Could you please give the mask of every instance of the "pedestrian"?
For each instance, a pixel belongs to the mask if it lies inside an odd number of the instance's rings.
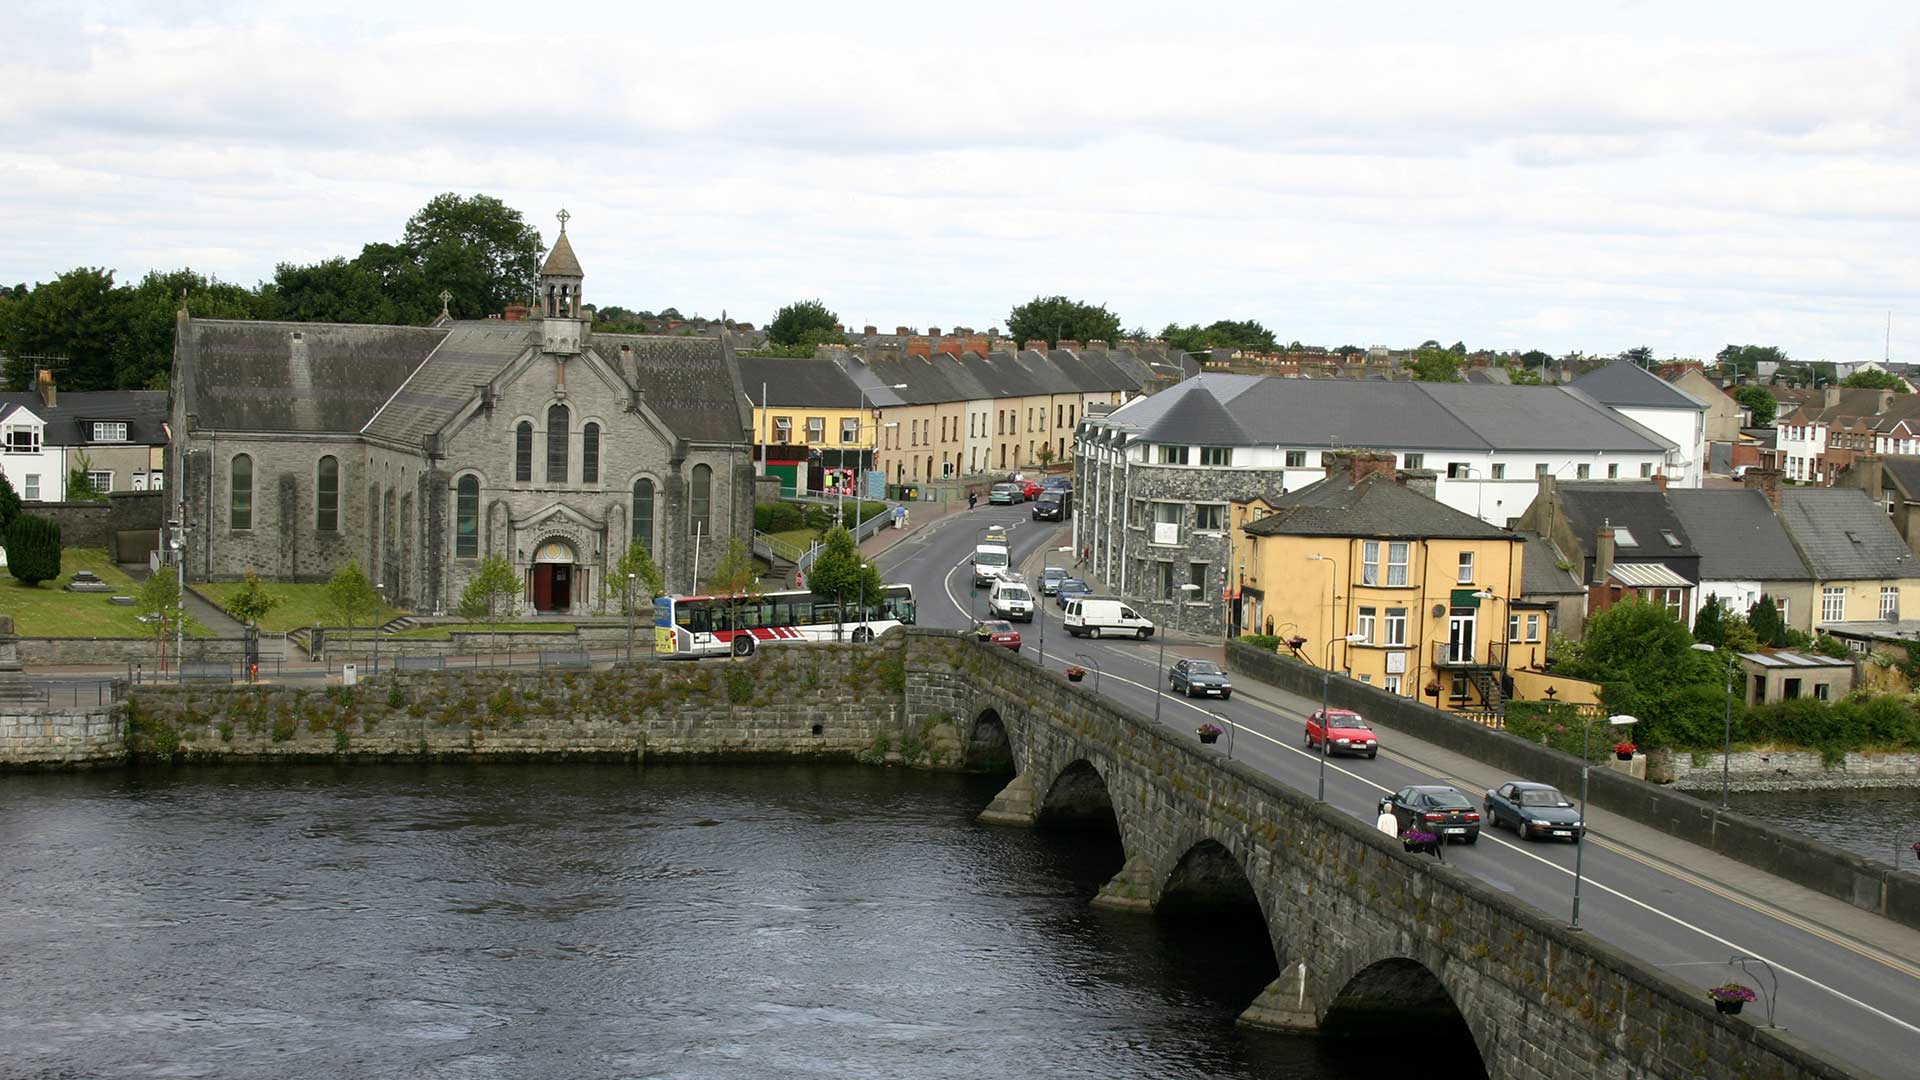
[[[1382,799],[1378,807],[1379,812],[1376,821],[1377,829],[1389,836],[1398,836],[1398,821],[1393,813],[1390,800]]]
[[[975,510],[977,504],[977,493],[973,492],[969,492],[967,498],[969,511]]]

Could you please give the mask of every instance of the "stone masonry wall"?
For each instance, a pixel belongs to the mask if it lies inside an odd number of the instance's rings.
[[[120,764],[126,760],[124,717],[118,705],[88,708],[55,708],[44,711],[22,712],[14,705],[0,712],[0,769],[68,768]]]
[[[20,661],[27,666],[102,665],[123,665],[138,663],[150,669],[156,668],[158,655],[155,643],[151,638],[23,638],[17,642]],[[184,655],[188,661],[240,661],[244,655],[244,640],[237,638],[186,638]],[[166,643],[169,666],[174,662],[175,641],[170,635]]]
[[[1728,787],[1738,791],[1920,787],[1920,753],[1847,753],[1836,765],[1828,766],[1818,751],[1753,751],[1733,752],[1727,763]],[[1721,755],[1717,752],[1698,755],[1653,750],[1649,755],[1649,779],[1671,783],[1682,790],[1718,793],[1722,780]]]

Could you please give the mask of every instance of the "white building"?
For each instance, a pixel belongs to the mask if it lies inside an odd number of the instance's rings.
[[[1653,431],[1677,448],[1662,468],[1670,483],[1683,487],[1699,487],[1707,469],[1706,426],[1708,404],[1654,374],[1628,361],[1614,361],[1572,380],[1571,388],[1582,392],[1626,418]]]
[[[5,474],[18,497],[24,501],[61,501],[65,496],[63,449],[49,442],[46,436],[47,422],[25,404],[0,404],[0,474]]]

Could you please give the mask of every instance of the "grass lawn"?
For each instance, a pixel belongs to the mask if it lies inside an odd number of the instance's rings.
[[[767,534],[776,551],[786,549],[797,553],[806,551],[815,542],[821,539],[823,534],[814,530],[802,528]]]
[[[35,637],[153,638],[152,632],[137,619],[135,608],[109,604],[109,595],[136,595],[139,586],[113,564],[104,549],[63,549],[60,578],[30,588],[9,576],[0,576],[0,612],[13,616],[17,635]],[[76,570],[88,569],[111,587],[110,593],[75,593],[62,588]],[[210,633],[196,621],[189,619],[184,630],[189,637],[207,637]]]
[[[308,583],[292,584],[267,581],[263,583],[268,592],[282,598],[282,602],[269,611],[260,623],[261,630],[272,633],[280,633],[306,626],[326,625],[332,621],[325,617],[325,583]],[[229,598],[241,590],[244,584],[240,582],[190,584],[190,589],[223,610]],[[373,624],[380,625],[409,612],[387,606]]]

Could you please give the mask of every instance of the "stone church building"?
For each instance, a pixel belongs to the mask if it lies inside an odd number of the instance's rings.
[[[751,539],[754,480],[749,450],[751,426],[730,338],[596,335],[581,308],[584,273],[567,238],[563,211],[561,233],[543,265],[529,318],[462,321],[445,317],[426,327],[194,319],[182,311],[177,328],[172,421],[186,531],[186,572],[191,580],[235,580],[251,569],[266,578],[320,582],[355,558],[392,603],[424,613],[449,612],[484,556],[503,554],[523,576],[523,606],[554,614],[617,610],[621,587],[611,570],[633,539],[648,545],[672,592],[688,593],[721,559],[731,538]]]

